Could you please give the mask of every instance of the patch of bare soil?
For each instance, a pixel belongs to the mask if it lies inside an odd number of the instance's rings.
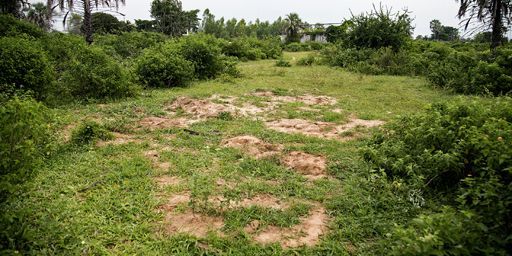
[[[145,152],[144,151],[144,156],[151,160],[153,167],[155,167],[162,170],[168,170],[171,166],[171,164],[167,162],[160,162],[160,154],[158,151],[154,150],[150,150]]]
[[[114,138],[113,140],[103,141],[99,141],[95,144],[99,147],[101,147],[109,145],[121,145],[131,143],[142,143],[143,141],[139,139],[135,139],[133,135],[114,132],[113,134]]]
[[[191,124],[198,121],[182,118],[177,118],[173,119],[158,117],[148,117],[143,119],[139,122],[139,126],[150,129],[151,130],[164,129],[176,127],[181,128],[185,128],[189,126]]]
[[[311,180],[314,180],[326,177],[326,158],[323,156],[318,156],[309,154],[302,152],[295,151],[290,153],[283,157],[281,161],[283,165],[289,168],[297,171],[302,174],[307,178]]]
[[[168,200],[160,209],[165,215],[164,222],[164,228],[167,233],[172,235],[182,233],[186,233],[201,238],[206,237],[209,232],[217,232],[221,230],[224,225],[223,218],[196,213],[189,209],[183,212],[175,211],[181,205],[186,205],[190,200],[190,196],[187,192],[183,194],[179,194],[171,196]]]
[[[181,110],[190,115],[195,119],[202,120],[213,117],[217,117],[222,113],[229,113],[235,116],[239,116],[252,117],[272,110],[275,106],[268,105],[264,107],[259,107],[248,103],[244,103],[240,105],[234,105],[238,97],[214,95],[207,99],[196,99],[185,97],[180,97],[174,101],[171,105],[165,109],[174,113],[181,109]]]
[[[222,218],[218,217],[195,213],[190,210],[182,213],[170,213],[166,214],[165,221],[166,224],[165,227],[166,232],[173,235],[175,234],[184,233],[192,235],[199,238],[203,238],[207,236],[209,232],[218,233],[216,234],[223,235],[220,231],[224,226],[224,222]]]
[[[337,136],[335,129],[335,124],[327,122],[317,122],[300,119],[280,119],[282,120],[272,121],[266,123],[267,127],[273,130],[286,133],[296,133],[303,134],[309,136],[324,138],[333,138]]]
[[[327,96],[304,95],[296,96],[282,96],[276,95],[270,91],[259,91],[261,92],[256,92],[251,95],[262,97],[268,97],[271,102],[278,102],[289,103],[300,102],[310,106],[321,105],[334,105],[338,102],[335,98]]]
[[[309,216],[302,218],[299,224],[289,228],[285,228],[274,226],[269,226],[254,235],[253,239],[258,243],[265,244],[279,243],[284,248],[292,248],[304,246],[315,246],[320,240],[322,235],[324,235],[328,230],[328,226],[327,228],[329,217],[325,212],[325,208],[319,206],[315,209],[311,210]],[[258,223],[251,223],[245,230],[250,232],[258,229]]]
[[[171,176],[163,175],[165,176],[161,176],[154,178],[154,180],[159,187],[162,188],[168,187],[171,186],[177,186],[185,183],[185,180],[181,178],[175,176]]]
[[[221,196],[216,196],[209,199],[209,203],[216,207],[220,208],[229,209],[244,208],[248,208],[254,206],[264,208],[269,208],[277,210],[284,210],[289,208],[289,204],[271,195],[264,194],[260,195],[257,195],[251,198],[245,198],[238,201],[236,200],[229,200]]]
[[[276,145],[269,143],[263,141],[255,137],[251,136],[239,136],[223,141],[222,144],[225,147],[229,147],[239,149],[251,156],[257,159],[265,158],[268,157],[279,154],[283,147],[282,145]]]
[[[196,118],[202,119],[219,116],[222,112],[228,112],[233,113],[235,111],[231,105],[227,105],[215,103],[208,99],[196,99],[185,97],[179,97],[166,109],[172,111],[177,111],[180,109],[186,113],[192,115]]]
[[[281,132],[295,134],[302,134],[308,136],[330,139],[335,139],[343,141],[354,139],[351,137],[344,136],[344,133],[358,127],[370,128],[382,125],[385,122],[377,120],[371,120],[351,119],[348,123],[341,125],[336,125],[335,123],[310,121],[301,119],[280,119],[282,120],[271,121],[266,123],[266,126],[270,129]]]

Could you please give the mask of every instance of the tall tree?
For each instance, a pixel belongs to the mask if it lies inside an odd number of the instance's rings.
[[[286,30],[287,34],[287,41],[290,42],[298,42],[300,41],[300,37],[299,33],[302,28],[303,30],[303,26],[302,21],[297,13],[291,13],[286,16],[285,22],[286,21],[287,22],[287,26]]]
[[[64,18],[64,22],[66,22],[68,16],[80,10],[83,14],[83,32],[87,43],[92,44],[93,40],[92,12],[94,7],[98,8],[100,5],[110,7],[117,7],[121,4],[125,4],[125,0],[47,0],[48,13],[51,17],[51,14],[55,8],[60,7],[61,11],[68,10]],[[77,10],[75,8],[75,4],[81,4],[81,7]]]
[[[438,40],[440,39],[440,35],[443,27],[441,22],[440,21],[436,19],[437,20],[432,20],[430,23],[430,28],[432,32],[432,39],[434,40]]]
[[[482,22],[490,28],[492,32],[491,48],[495,49],[497,47],[502,44],[503,36],[506,31],[506,25],[510,25],[512,21],[512,1],[508,0],[455,0],[460,2],[460,6],[458,16],[460,18],[466,17],[466,30],[475,18],[479,21]]]
[[[31,22],[37,25],[43,29],[47,31],[48,30],[50,30],[51,26],[50,20],[52,19],[48,16],[47,8],[45,4],[39,2],[39,3],[32,4],[27,10],[26,19]]]
[[[29,0],[1,0],[0,3],[0,13],[5,14],[10,14],[18,18],[22,18],[24,17],[23,8],[29,6],[30,6],[30,4]]]
[[[157,26],[160,32],[173,36],[180,36],[190,31],[197,29],[199,24],[199,20],[197,16],[199,10],[185,11],[183,10],[181,0],[153,0],[151,7],[151,15],[157,22]]]

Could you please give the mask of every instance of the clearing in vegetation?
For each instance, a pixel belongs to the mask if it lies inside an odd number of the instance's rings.
[[[410,203],[383,199],[385,195],[373,195],[372,188],[378,181],[367,178],[359,150],[372,129],[378,129],[394,116],[418,111],[429,103],[452,99],[451,95],[429,88],[423,79],[406,77],[368,76],[349,73],[323,66],[279,68],[271,61],[264,60],[239,64],[244,77],[228,82],[217,80],[198,82],[189,87],[150,91],[147,96],[108,104],[89,104],[56,111],[60,117],[62,130],[71,129],[84,120],[94,120],[114,133],[112,138],[64,152],[55,158],[27,184],[27,192],[18,203],[29,207],[19,218],[30,216],[26,224],[42,233],[33,233],[33,239],[40,244],[51,244],[54,250],[90,254],[231,254],[235,255],[306,254],[373,254],[378,247],[374,241],[380,240],[394,223],[403,223],[420,211],[404,212],[397,205]],[[286,53],[286,59],[297,58],[307,53]]]

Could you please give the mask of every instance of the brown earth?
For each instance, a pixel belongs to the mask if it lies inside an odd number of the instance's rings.
[[[318,207],[315,209],[311,210],[309,216],[301,218],[301,222],[299,224],[289,228],[285,228],[274,226],[269,226],[254,235],[253,238],[257,243],[266,244],[279,243],[284,248],[292,248],[304,246],[315,246],[320,240],[322,235],[324,235],[328,230],[327,224],[329,219],[323,207]],[[253,231],[258,229],[258,223],[253,222],[244,230],[249,231]]]
[[[302,134],[308,136],[330,139],[335,139],[343,141],[354,139],[351,137],[344,136],[344,133],[358,127],[370,128],[382,125],[385,122],[377,120],[370,120],[352,119],[347,123],[342,125],[338,125],[334,123],[326,122],[318,122],[299,119],[283,119],[279,120],[266,122],[267,128],[281,132],[293,134]]]
[[[297,171],[302,174],[307,178],[313,180],[323,178],[327,176],[326,169],[326,158],[323,156],[317,156],[309,154],[302,152],[295,151],[290,153],[283,157],[281,161],[283,165],[289,168]]]
[[[105,141],[99,141],[95,144],[99,147],[101,147],[109,145],[120,145],[132,143],[143,143],[143,140],[137,139],[135,139],[133,135],[114,132],[113,134],[114,138],[113,140]]]
[[[187,127],[191,124],[192,124],[198,121],[194,120],[190,120],[185,118],[177,118],[173,119],[158,117],[149,117],[142,119],[139,123],[139,127],[147,128],[151,130],[164,129],[177,127],[179,128],[183,128]]]
[[[273,156],[278,154],[282,151],[283,147],[282,145],[276,145],[265,142],[255,137],[251,136],[239,136],[223,141],[222,144],[225,147],[229,147],[239,149],[254,158],[259,159],[268,157]]]
[[[171,186],[177,186],[183,184],[185,184],[186,181],[183,179],[178,177],[163,175],[165,176],[161,176],[154,178],[154,180],[159,187],[162,188],[168,187]]]
[[[300,102],[310,106],[321,105],[334,105],[338,102],[335,98],[327,96],[304,95],[296,96],[282,96],[276,95],[270,91],[262,91],[258,92],[252,93],[253,96],[264,97],[268,97],[270,102],[278,102],[287,103]]]

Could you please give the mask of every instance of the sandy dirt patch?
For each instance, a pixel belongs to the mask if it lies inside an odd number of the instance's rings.
[[[184,193],[171,196],[164,205],[160,207],[160,211],[165,214],[164,223],[164,229],[168,234],[173,235],[181,233],[186,233],[201,238],[206,237],[209,232],[219,232],[225,224],[222,218],[214,216],[210,216],[198,213],[194,213],[192,210],[188,209],[182,212],[176,211],[179,206],[187,206],[190,200],[190,196],[188,193]]]
[[[257,159],[265,158],[279,154],[283,149],[283,145],[276,145],[269,143],[263,141],[255,137],[251,136],[239,136],[223,141],[222,144],[225,147],[229,147],[239,149],[245,153]]]
[[[247,103],[243,103],[239,105],[234,104],[238,99],[237,97],[214,95],[207,99],[195,99],[187,97],[179,97],[169,106],[165,109],[173,114],[180,110],[190,115],[195,119],[204,120],[208,118],[217,117],[223,113],[229,113],[234,116],[253,117],[260,114],[267,113],[275,108],[273,106],[268,104],[260,107]]]
[[[253,238],[257,243],[266,244],[279,243],[284,248],[291,248],[303,246],[315,246],[319,242],[321,238],[328,230],[327,226],[329,218],[325,211],[325,208],[321,207],[317,207],[316,209],[311,210],[309,215],[302,218],[300,223],[297,225],[289,228],[285,228],[274,226],[269,226],[254,235]],[[257,230],[258,223],[253,222],[244,230],[248,231]]]
[[[281,161],[283,165],[290,169],[295,170],[303,175],[310,180],[314,180],[323,178],[327,176],[326,169],[326,158],[323,156],[318,156],[305,153],[303,152],[295,151],[289,153],[283,157]]]
[[[289,208],[289,204],[272,195],[263,194],[261,195],[257,195],[251,198],[244,198],[240,200],[229,200],[221,196],[215,196],[209,199],[209,203],[218,208],[226,209],[249,208],[254,206],[264,208],[269,208],[277,210],[284,210]]]
[[[173,118],[173,119],[158,117],[148,117],[143,119],[139,122],[139,126],[150,130],[165,129],[178,127],[176,128],[185,128],[194,123],[198,121],[196,120],[192,120],[184,118]]]
[[[114,139],[106,141],[99,141],[95,144],[99,147],[101,147],[109,145],[120,145],[132,143],[143,143],[143,140],[139,139],[136,139],[133,135],[114,132],[115,133],[112,133],[114,137]]]
[[[335,98],[327,96],[304,95],[296,96],[284,96],[276,95],[270,91],[259,91],[261,92],[256,92],[252,94],[254,96],[270,98],[268,100],[271,102],[292,103],[299,102],[309,106],[322,105],[334,105],[338,102]]]
[[[183,179],[179,177],[174,176],[170,176],[164,175],[165,176],[161,176],[154,178],[155,183],[161,188],[163,188],[171,186],[178,186],[186,183],[186,180]]]
[[[283,119],[274,121],[266,122],[267,128],[281,132],[293,134],[302,134],[308,136],[330,139],[335,139],[343,141],[346,141],[354,138],[350,136],[345,136],[344,133],[349,131],[358,127],[366,128],[370,128],[382,125],[385,122],[377,120],[370,120],[354,119],[356,118],[350,120],[346,124],[340,125],[328,122],[318,122],[299,119]]]

